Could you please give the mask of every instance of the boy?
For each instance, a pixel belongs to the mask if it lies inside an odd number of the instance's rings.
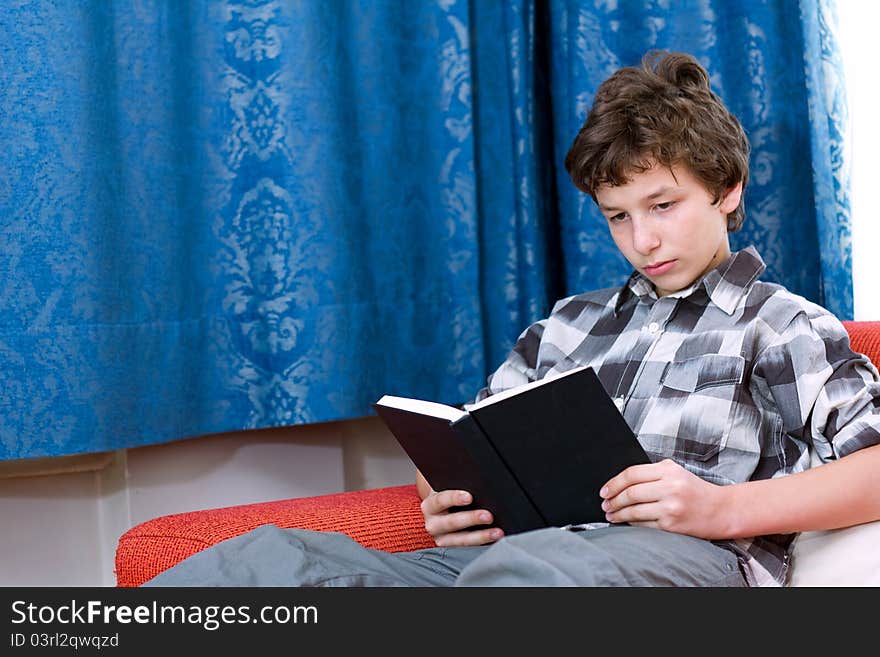
[[[880,468],[880,376],[869,360],[851,351],[846,330],[830,313],[783,288],[756,280],[765,267],[753,247],[731,254],[728,235],[743,223],[743,189],[747,182],[749,146],[741,126],[710,89],[706,71],[689,55],[650,52],[639,68],[622,68],[599,87],[591,110],[564,162],[575,185],[598,202],[614,241],[635,270],[623,287],[577,295],[557,302],[549,318],[528,328],[476,399],[580,365],[592,365],[653,462],[629,467],[598,490],[610,524],[593,525],[577,533],[554,527],[503,538],[487,510],[450,511],[471,501],[467,491],[435,491],[417,474],[426,527],[439,548],[397,555],[366,549],[341,535],[263,527],[204,551],[152,580],[151,585],[447,585],[476,586],[659,585],[748,586],[785,584],[790,544],[795,532],[848,526],[880,518],[880,494],[871,475]],[[828,466],[809,470],[812,452]]]

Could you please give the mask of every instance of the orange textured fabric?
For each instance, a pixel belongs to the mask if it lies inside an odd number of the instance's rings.
[[[366,546],[392,552],[412,550],[433,546],[433,540],[425,531],[415,485],[407,485],[238,506],[170,515],[153,519],[131,528],[119,538],[116,556],[117,586],[128,587],[137,586],[195,553],[223,540],[242,534],[263,524],[274,524],[280,527],[342,532]],[[850,321],[843,323],[850,335],[853,349],[868,356],[874,364],[880,365],[880,322]]]
[[[874,364],[880,367],[880,321],[845,321],[843,323],[849,334],[852,347],[854,351],[864,354],[869,357]]]
[[[419,506],[420,501],[414,485],[398,486],[205,510],[162,516],[137,525],[123,534],[118,541],[115,563],[118,587],[138,586],[191,555],[219,542],[247,532],[263,524],[273,524],[281,527],[343,532],[365,546],[392,552],[412,550],[433,546],[434,542],[424,529],[424,522]]]

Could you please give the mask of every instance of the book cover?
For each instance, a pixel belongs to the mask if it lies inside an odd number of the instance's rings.
[[[549,526],[605,521],[599,490],[603,484],[629,466],[650,461],[628,424],[604,389],[592,368],[582,367],[505,393],[490,397],[469,409],[500,457],[516,476],[518,482]]]
[[[455,489],[467,490],[472,494],[474,502],[464,508],[483,508],[491,510],[495,518],[492,525],[501,527],[510,534],[546,526],[544,520],[470,414],[451,407],[433,403],[386,395],[375,404],[375,408],[404,450],[436,491]]]
[[[438,403],[386,395],[373,405],[412,461],[435,490],[460,489],[471,491],[474,499],[473,507],[490,509],[496,518],[494,523],[509,534],[542,527],[605,521],[598,491],[603,483],[630,465],[650,462],[636,438],[590,367],[581,367],[500,393],[462,409]]]

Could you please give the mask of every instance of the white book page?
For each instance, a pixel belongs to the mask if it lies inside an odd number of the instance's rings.
[[[554,379],[568,376],[580,371],[588,368],[588,366],[581,366],[559,373],[549,374],[541,379],[508,389],[490,396],[483,400],[473,404],[465,405],[466,410],[481,408],[519,394],[527,390],[544,385]]]
[[[379,405],[396,408],[407,411],[445,419],[451,422],[458,421],[467,414],[466,411],[461,410],[451,406],[435,402],[416,399],[385,395],[376,403]]]

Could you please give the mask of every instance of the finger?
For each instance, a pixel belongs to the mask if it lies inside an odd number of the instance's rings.
[[[443,547],[476,546],[487,544],[494,542],[503,537],[503,531],[498,528],[490,528],[474,531],[461,531],[442,535],[434,539],[438,546]]]
[[[444,524],[448,527],[450,531],[458,531],[476,526],[487,525],[493,521],[493,517],[491,513],[484,509],[463,511],[449,513],[442,517]]]
[[[648,503],[630,505],[612,513],[606,513],[606,521],[613,523],[628,523],[632,524],[641,523],[653,523],[656,527],[661,515],[661,505],[657,502],[650,502]]]
[[[477,526],[490,524],[493,520],[492,514],[486,510],[471,510],[458,512],[437,514],[426,518],[426,529],[431,535],[436,537],[445,534],[459,532]]]
[[[461,490],[445,490],[436,493],[432,493],[422,501],[421,507],[424,514],[437,514],[442,513],[455,506],[464,506],[471,503],[472,497],[469,492]]]
[[[643,482],[651,481],[655,481],[661,478],[662,472],[658,463],[652,463],[650,464],[642,464],[631,466],[627,468],[604,484],[599,493],[604,499],[608,499],[617,495],[624,489],[632,485]]]
[[[634,484],[624,489],[614,496],[604,500],[601,506],[605,512],[615,512],[628,506],[636,504],[641,504],[659,501],[662,497],[664,488],[662,480],[653,481]]]

